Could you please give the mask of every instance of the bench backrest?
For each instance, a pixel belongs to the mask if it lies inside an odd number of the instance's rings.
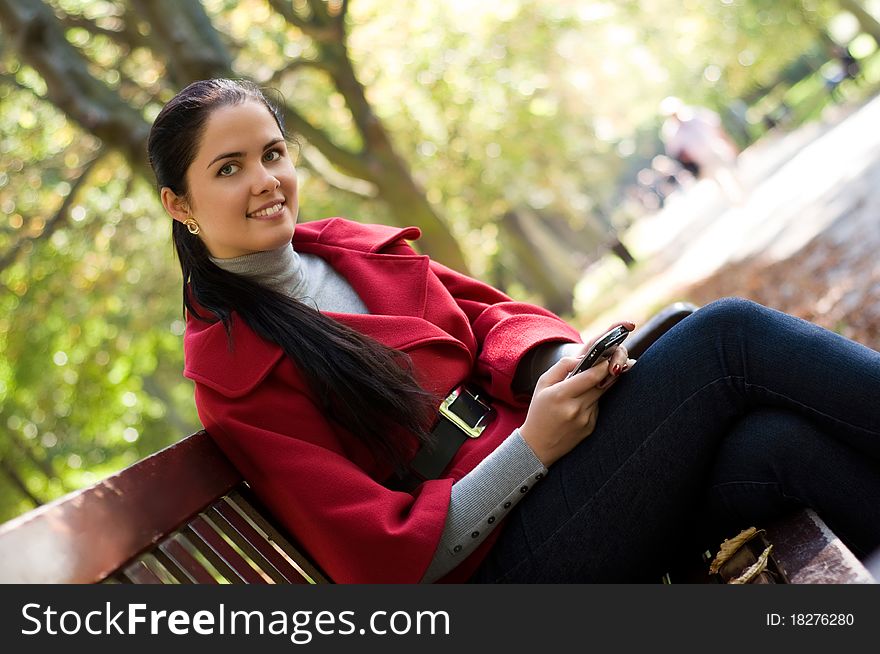
[[[241,476],[203,430],[92,486],[70,494],[0,526],[0,583],[324,583],[327,579],[260,506]]]

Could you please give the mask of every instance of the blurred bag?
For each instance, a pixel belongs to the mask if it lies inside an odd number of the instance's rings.
[[[789,582],[773,554],[773,545],[767,540],[765,530],[749,527],[730,539],[723,541],[718,552],[710,563],[709,572],[719,583],[732,584],[773,584]]]

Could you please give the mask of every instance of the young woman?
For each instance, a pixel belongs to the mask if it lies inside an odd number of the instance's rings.
[[[695,524],[724,537],[798,506],[812,506],[859,556],[868,556],[880,542],[880,354],[809,323],[740,299],[721,300],[696,311],[647,350],[636,365],[621,345],[607,361],[567,379],[583,350],[577,331],[543,308],[525,304],[417,254],[407,242],[419,237],[418,229],[365,225],[338,218],[297,225],[298,185],[279,112],[254,85],[216,78],[191,84],[164,107],[151,129],[149,153],[182,267],[187,318],[185,375],[195,382],[196,404],[204,426],[273,512],[335,582],[562,582],[655,580]],[[532,387],[528,374],[556,360]]]

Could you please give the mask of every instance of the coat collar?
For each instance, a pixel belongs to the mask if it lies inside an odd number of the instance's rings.
[[[314,254],[323,258],[348,281],[362,299],[373,316],[424,316],[427,291],[429,260],[427,256],[415,254],[404,241],[418,239],[422,232],[416,227],[397,228],[380,225],[365,225],[338,218],[301,224],[296,230],[293,243],[297,252]],[[338,319],[346,314],[329,314]]]
[[[417,227],[397,228],[378,225],[365,225],[338,218],[298,224],[292,245],[300,252],[316,254],[327,260],[356,290],[370,311],[368,315],[331,313],[327,315],[393,348],[405,349],[415,344],[436,341],[454,345],[470,357],[468,346],[424,318],[429,274],[429,257],[414,253],[404,240],[419,238],[421,232]],[[232,343],[230,347],[222,324],[202,322],[190,317],[184,339],[185,361],[184,375],[229,397],[242,397],[265,378],[283,355],[281,348],[261,338],[233,314]]]

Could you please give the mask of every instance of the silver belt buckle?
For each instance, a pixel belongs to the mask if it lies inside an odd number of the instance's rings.
[[[461,430],[470,438],[478,438],[483,432],[493,416],[494,410],[487,404],[479,399],[479,395],[471,392],[461,385],[452,391],[442,402],[439,409],[440,414]],[[482,415],[477,419],[475,424],[471,425],[454,411],[457,402],[465,402],[470,405],[476,404],[484,410]]]

